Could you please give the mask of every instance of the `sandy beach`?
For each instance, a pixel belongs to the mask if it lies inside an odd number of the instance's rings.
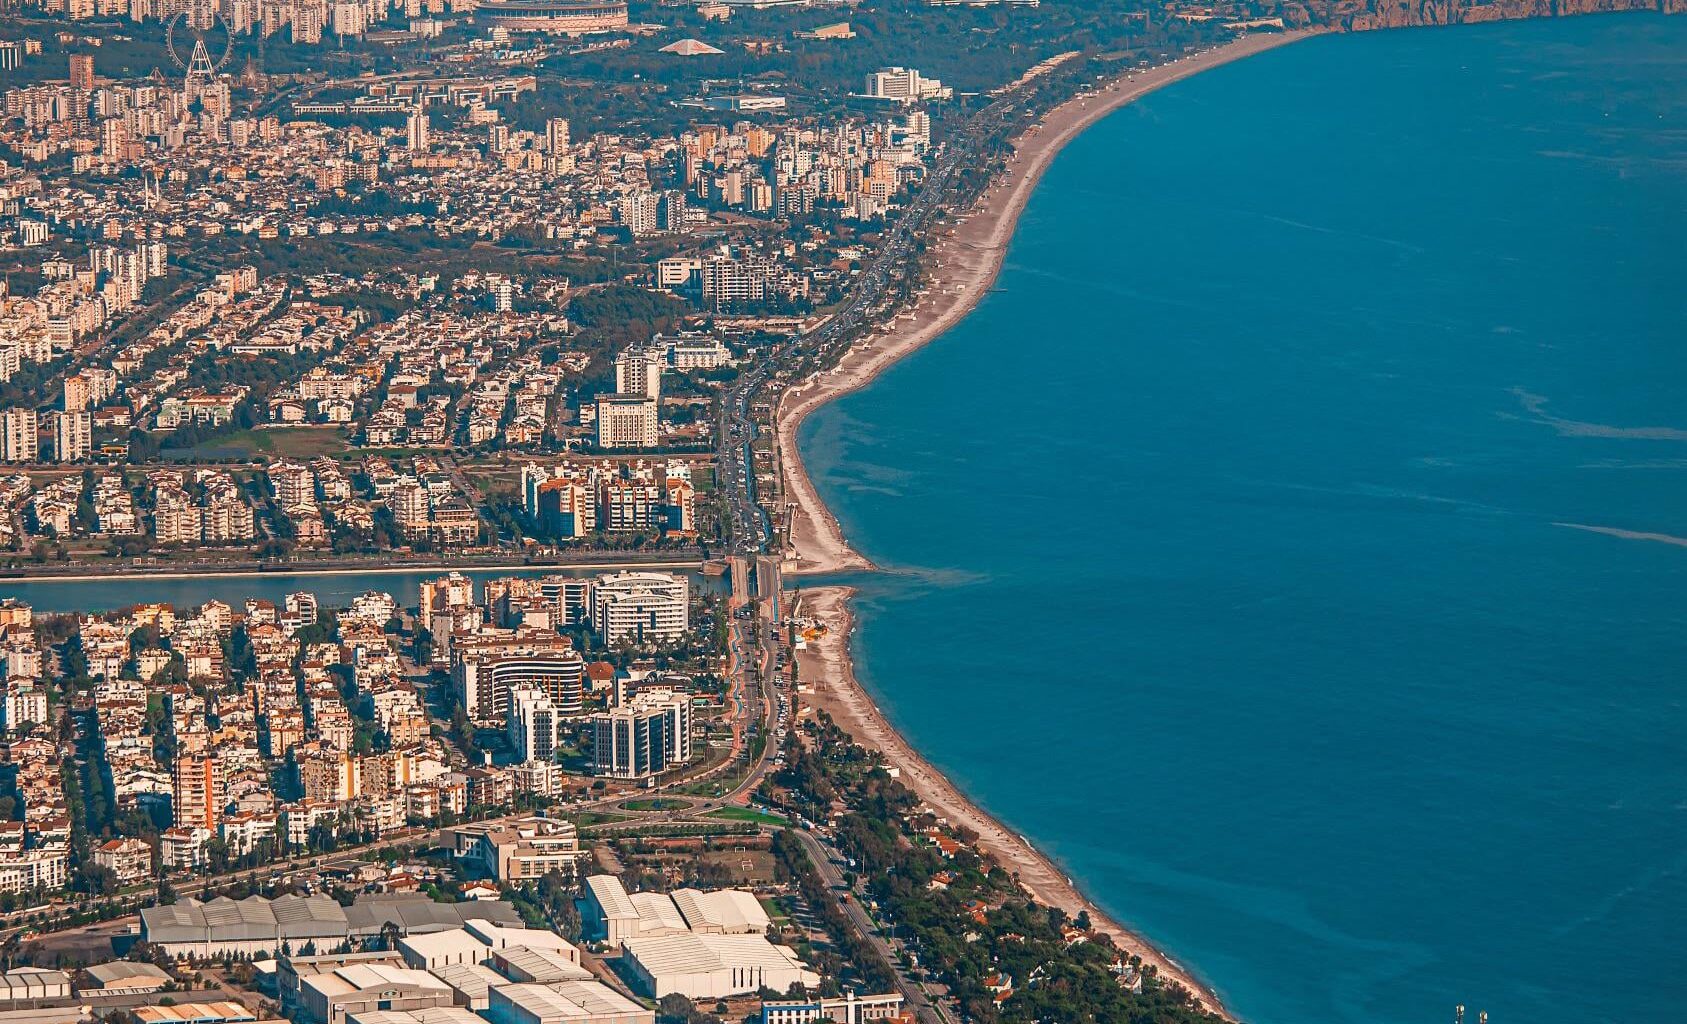
[[[811,411],[872,381],[883,369],[937,337],[963,319],[993,286],[1018,219],[1043,172],[1061,149],[1094,122],[1149,92],[1216,66],[1305,38],[1310,32],[1250,36],[1161,67],[1139,70],[1102,89],[1063,104],[1018,139],[1005,172],[971,208],[939,232],[928,248],[928,287],[912,309],[854,346],[834,369],[784,393],[778,413],[777,447],[792,518],[784,568],[790,576],[872,568],[872,563],[853,549],[807,476],[796,445],[796,431]],[[859,742],[877,749],[902,770],[901,777],[935,812],[979,835],[979,846],[1003,863],[1033,897],[1076,916],[1081,910],[1121,948],[1156,966],[1161,976],[1182,985],[1211,1010],[1225,1013],[1217,997],[1182,967],[1095,907],[1054,863],[974,803],[914,750],[885,718],[854,677],[848,646],[853,623],[849,587],[803,589],[800,613],[826,623],[827,635],[800,656],[803,680],[814,688],[803,700],[825,711]]]
[[[797,451],[796,432],[811,411],[872,381],[885,368],[944,333],[966,316],[993,286],[1019,217],[1041,176],[1058,152],[1092,123],[1156,89],[1220,65],[1306,38],[1308,31],[1250,35],[1163,66],[1140,69],[1096,91],[1063,104],[1017,139],[1004,173],[985,191],[976,204],[938,233],[927,250],[928,288],[915,305],[891,324],[853,346],[836,367],[804,385],[786,390],[778,414],[777,444],[791,518],[784,571],[797,575],[873,568],[872,563],[853,549],[815,490]]]
[[[904,740],[888,722],[854,676],[848,647],[854,621],[848,604],[853,588],[834,586],[802,589],[799,615],[821,621],[828,627],[825,635],[798,654],[801,681],[813,691],[802,693],[798,702],[824,711],[859,743],[882,752],[887,762],[901,768],[900,780],[920,796],[936,814],[979,835],[978,846],[1001,863],[1035,899],[1074,916],[1086,910],[1096,931],[1109,935],[1121,950],[1141,956],[1145,964],[1156,964],[1159,975],[1185,987],[1211,1011],[1226,1013],[1213,992],[1141,937],[1118,924],[1086,898],[1053,862],[969,799]]]

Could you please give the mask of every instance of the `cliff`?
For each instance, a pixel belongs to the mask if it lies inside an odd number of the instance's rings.
[[[1687,12],[1687,0],[1488,0],[1484,2],[1469,0],[1341,0],[1331,3],[1312,1],[1298,4],[1286,4],[1283,12],[1285,21],[1292,25],[1322,25],[1353,31],[1426,25],[1441,25],[1628,11],[1656,11],[1664,13]]]

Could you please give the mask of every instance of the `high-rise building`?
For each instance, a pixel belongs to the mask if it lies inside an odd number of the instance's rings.
[[[452,677],[467,716],[476,721],[499,720],[510,714],[511,694],[524,689],[536,690],[547,697],[558,714],[579,714],[584,700],[584,661],[568,639],[552,633],[545,635],[470,637],[452,645]]]
[[[659,230],[670,232],[686,232],[689,227],[689,206],[685,193],[678,190],[669,190],[662,193],[657,218]]]
[[[690,695],[666,690],[655,690],[640,695],[627,704],[593,715],[591,721],[592,748],[591,765],[594,774],[623,779],[647,778],[689,761],[692,755]]]
[[[301,787],[307,800],[340,802],[357,798],[363,793],[362,766],[360,759],[343,750],[327,749],[310,749],[297,757]]]
[[[54,422],[55,459],[61,463],[87,461],[92,457],[92,414],[86,411],[66,412],[55,413]]]
[[[636,191],[624,195],[617,201],[616,210],[620,221],[634,237],[640,237],[656,233],[658,229],[658,213],[659,199],[655,193],[644,191]]]
[[[0,461],[11,462],[38,462],[38,419],[36,411],[31,408],[9,408],[0,414]]]
[[[66,411],[77,411],[101,405],[113,396],[116,390],[117,376],[113,369],[106,367],[88,367],[66,377],[64,385],[64,407]],[[149,271],[147,276],[158,276],[161,272]]]
[[[407,122],[407,147],[410,152],[427,152],[430,146],[428,115],[423,107],[418,106],[410,112]]]
[[[559,478],[546,480],[536,485],[532,493],[532,515],[554,538],[561,540],[579,539],[590,535],[597,527],[596,497],[591,488],[583,481]]]
[[[200,754],[178,756],[174,768],[174,823],[177,828],[201,827],[215,832],[226,801],[226,784],[219,761],[213,756]]]
[[[592,585],[592,624],[604,641],[610,643],[626,640],[641,642],[678,639],[689,629],[689,584],[685,577],[664,573],[640,571],[626,571],[599,576]]]
[[[546,149],[552,154],[558,154],[567,150],[570,145],[570,127],[569,122],[566,118],[556,117],[548,120],[546,128]]]
[[[597,444],[605,449],[652,447],[656,445],[658,438],[657,400],[645,394],[598,395],[595,403]]]
[[[636,345],[620,352],[615,362],[616,390],[619,395],[642,395],[659,400],[661,376],[666,362],[663,350],[655,346]]]
[[[396,486],[388,497],[388,506],[396,522],[410,532],[425,531],[430,521],[430,503],[427,489],[417,480],[404,480]]]
[[[92,91],[95,86],[94,63],[92,55],[76,54],[71,54],[68,59],[70,87]]]
[[[25,725],[42,725],[48,722],[48,702],[45,688],[28,679],[10,679],[0,683],[0,731],[21,731]]]
[[[908,113],[903,122],[902,134],[905,139],[922,147],[929,146],[931,138],[930,118],[928,113],[922,110],[915,110]]]
[[[109,118],[101,122],[100,128],[102,153],[109,158],[120,159],[124,156],[129,140],[128,127],[121,118]]]
[[[541,596],[553,607],[554,622],[559,626],[579,624],[588,620],[590,611],[590,581],[572,576],[553,575],[542,577],[540,581]]]
[[[341,1],[331,5],[328,10],[330,23],[334,32],[337,36],[359,38],[367,32],[369,18],[367,5],[361,3]]]
[[[558,746],[562,716],[547,694],[536,688],[525,687],[511,692],[507,728],[512,747],[522,763],[536,761],[549,762]]]
[[[77,412],[87,409],[91,403],[90,384],[88,379],[79,374],[67,375],[63,383],[63,409],[68,412]]]
[[[267,474],[275,493],[277,503],[284,511],[301,510],[315,510],[316,498],[314,476],[308,467],[292,462],[279,462],[268,467]]]

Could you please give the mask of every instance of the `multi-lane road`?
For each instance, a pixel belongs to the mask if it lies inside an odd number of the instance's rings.
[[[729,551],[740,559],[773,550],[775,535],[770,517],[758,499],[754,444],[759,433],[752,407],[765,386],[782,372],[813,358],[834,356],[871,317],[884,315],[889,286],[906,278],[907,265],[915,258],[917,241],[939,209],[955,197],[958,175],[979,156],[985,140],[1004,128],[1019,107],[1007,96],[976,113],[941,153],[929,178],[886,236],[876,258],[861,273],[843,304],[827,319],[746,371],[722,396],[719,419],[719,485],[728,502]],[[840,900],[852,928],[879,951],[895,972],[899,989],[920,1024],[950,1024],[950,1014],[901,968],[896,952],[857,898]],[[848,892],[833,849],[810,831],[794,829],[827,885],[836,891]],[[744,784],[731,795],[739,798],[751,792],[768,768],[776,736],[784,726],[782,704],[771,718],[773,734]],[[777,661],[764,662],[760,675],[764,694],[772,708]],[[750,618],[759,649],[771,659],[770,631],[758,618]],[[735,619],[733,644],[740,659],[742,636]]]
[[[921,986],[900,966],[897,952],[883,934],[856,894],[856,898],[841,900],[840,905],[854,930],[880,954],[895,972],[898,989],[906,1001],[906,1006],[921,1024],[950,1024],[952,1018],[942,1004],[933,1001]],[[794,829],[789,832],[799,839],[820,876],[829,889],[843,893],[852,893],[838,861],[840,855],[811,831]]]
[[[860,273],[844,303],[829,317],[744,373],[722,396],[718,426],[720,485],[729,505],[730,550],[741,555],[769,552],[774,536],[771,519],[758,500],[753,446],[759,432],[751,409],[758,393],[780,372],[812,357],[834,355],[871,316],[882,315],[887,287],[907,277],[897,271],[915,258],[918,239],[938,210],[953,198],[960,173],[979,158],[984,141],[1005,127],[1019,108],[1011,96],[999,99],[975,114],[943,149],[930,175],[883,239],[877,257]]]

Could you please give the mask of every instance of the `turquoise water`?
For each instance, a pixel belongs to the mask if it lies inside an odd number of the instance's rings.
[[[856,652],[864,679],[915,742],[986,805],[1055,854],[1099,901],[1212,981],[1234,1010],[1260,1024],[1447,1022],[1459,1001],[1503,1024],[1687,1020],[1687,705],[1687,124],[1687,18],[1620,16],[1316,39],[1199,76],[1110,117],[1061,154],[1029,206],[998,288],[962,326],[805,424],[804,456],[849,536],[890,573],[865,580]]]

